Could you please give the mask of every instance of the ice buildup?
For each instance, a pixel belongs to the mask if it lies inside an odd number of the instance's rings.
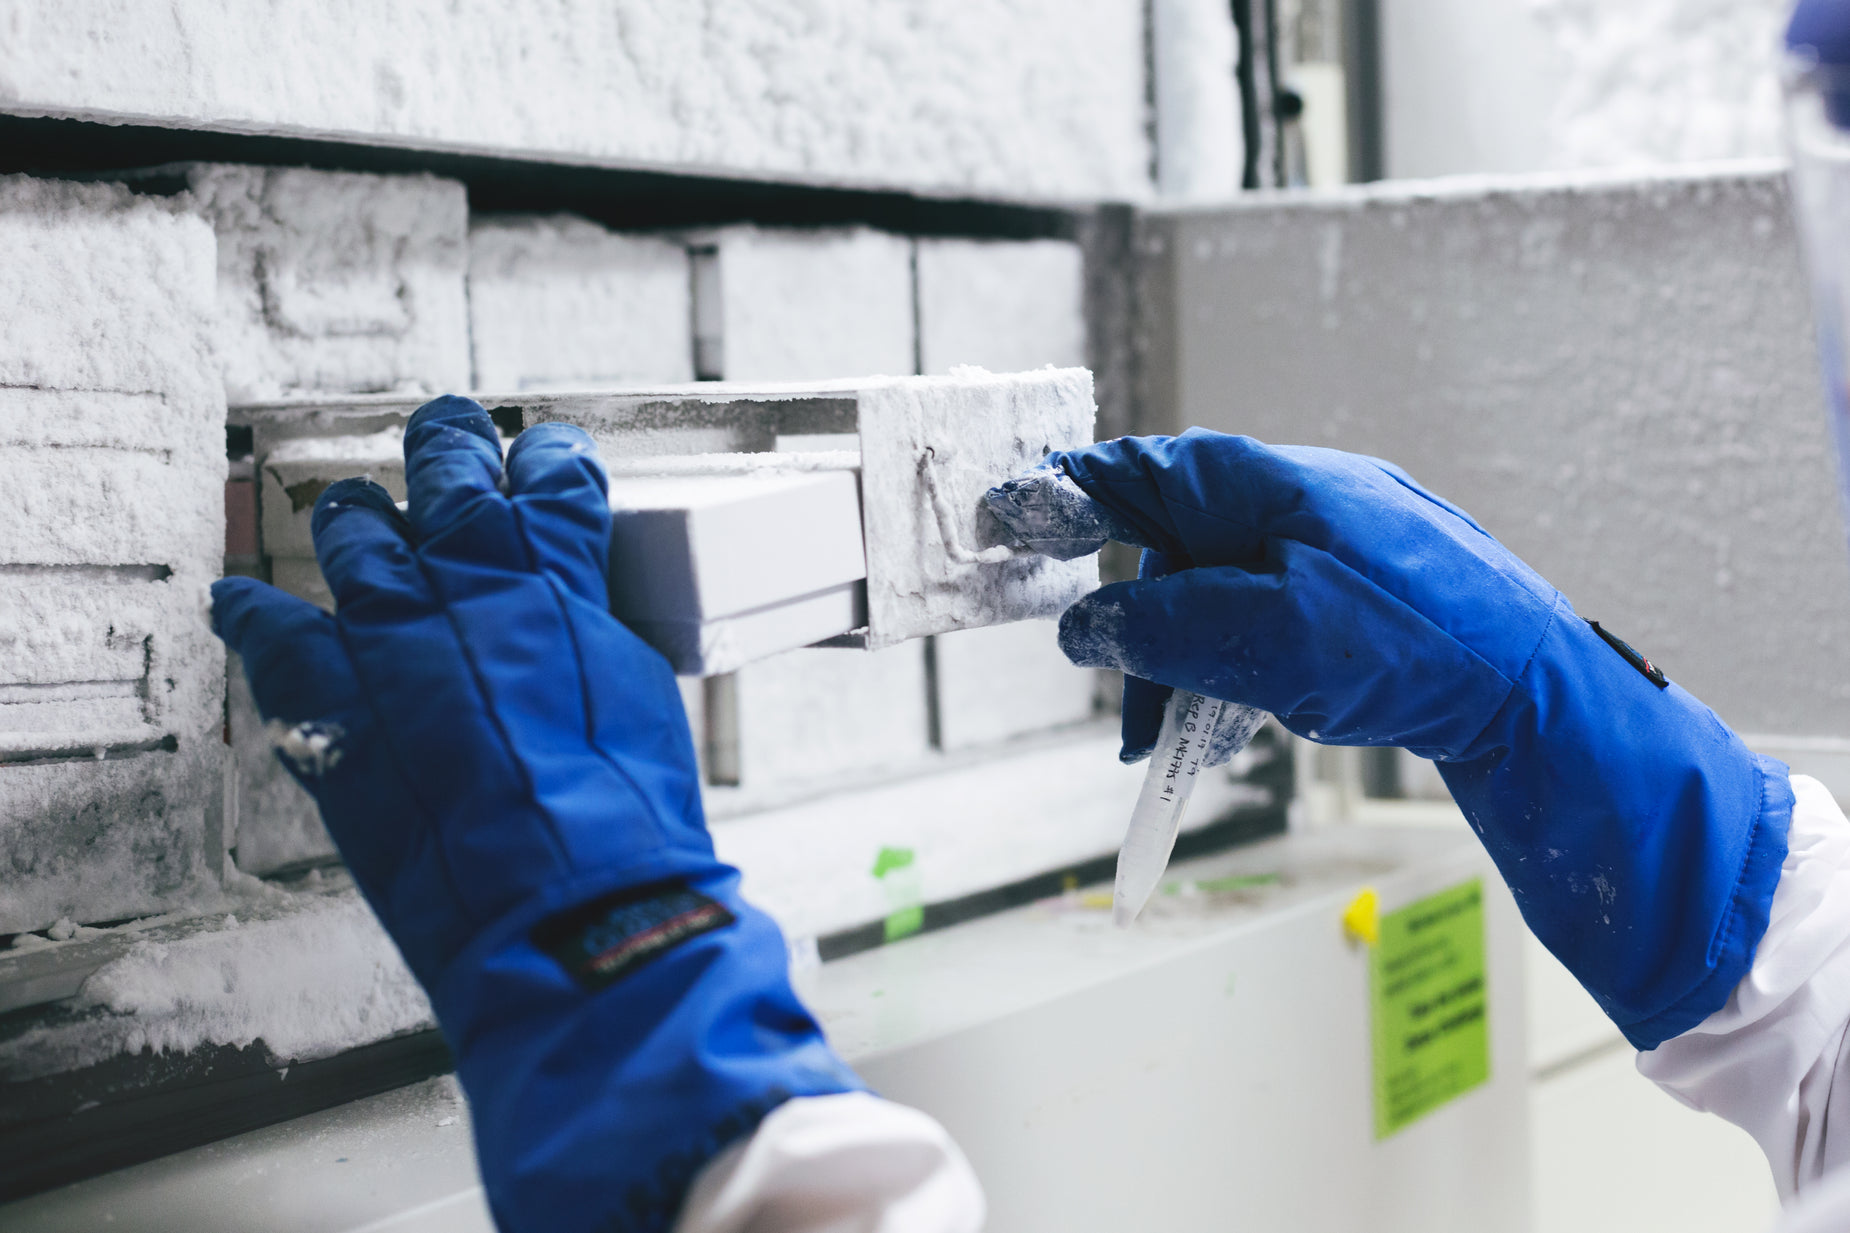
[[[188,902],[208,883],[218,836],[222,651],[198,617],[196,596],[218,573],[223,552],[224,400],[213,357],[214,239],[205,223],[114,186],[3,178],[0,186],[0,301],[10,306],[0,340],[0,495],[0,577],[0,843],[9,871],[0,885],[0,934],[43,929],[63,917],[85,922],[154,913]]]

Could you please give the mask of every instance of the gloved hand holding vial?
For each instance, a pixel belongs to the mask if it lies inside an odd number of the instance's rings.
[[[1163,704],[1161,724],[1153,746],[1145,752],[1151,761],[1119,852],[1113,895],[1113,922],[1122,929],[1135,922],[1166,870],[1201,771],[1225,762],[1245,748],[1264,721],[1265,712],[1178,689]],[[1140,545],[1134,526],[1085,494],[1057,467],[1041,466],[990,491],[989,508],[1021,545],[1062,560],[1097,551],[1107,539]],[[1127,762],[1138,758],[1127,747]]]

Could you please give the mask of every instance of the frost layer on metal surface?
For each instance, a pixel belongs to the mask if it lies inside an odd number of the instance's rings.
[[[1835,735],[1850,729],[1850,647],[1841,636],[1850,588],[1807,302],[1782,174],[1765,165],[1648,176],[1582,174],[1394,187],[1307,198],[1272,197],[1233,208],[1150,219],[1145,275],[1155,334],[1172,333],[1172,350],[1151,362],[1149,396],[1162,422],[1248,433],[1263,440],[1328,445],[1389,458],[1468,511],[1566,593],[1580,613],[1603,621],[1733,724],[1750,731]]]
[[[787,229],[738,226],[688,236],[695,253],[711,253],[694,280],[694,319],[703,376],[734,381],[815,381],[880,374],[903,375],[915,371],[913,245],[909,238],[866,228]]]
[[[856,464],[851,451],[779,453],[780,437],[859,434],[867,579],[867,645],[876,648],[939,632],[1055,615],[1097,584],[1096,557],[1061,563],[1035,555],[1011,556],[981,498],[986,489],[1040,461],[1047,452],[1091,442],[1095,413],[1089,372],[1073,367],[1003,375],[967,368],[942,377],[870,378],[811,383],[700,382],[689,385],[481,397],[485,404],[524,425],[559,420],[587,429],[618,477],[681,476],[836,470]],[[298,400],[241,408],[237,415],[254,425],[266,546],[274,551],[273,578],[296,593],[325,600],[312,569],[306,523],[316,495],[333,479],[369,472],[390,488],[403,473],[393,459],[399,429],[421,400],[414,396]]]
[[[468,298],[475,387],[513,390],[572,388],[617,382],[693,380],[688,255],[683,245],[659,237],[623,235],[571,215],[543,217],[491,216],[474,219],[469,230]]]
[[[219,798],[221,651],[200,617],[200,594],[219,571],[224,541],[223,395],[211,349],[214,242],[205,224],[115,187],[0,178],[0,301],[9,307],[0,345],[0,461],[9,480],[0,487],[0,771],[0,845],[8,870],[0,885],[0,934],[45,928],[65,916],[77,922],[117,919],[179,906],[205,890]]]
[[[1002,375],[963,368],[943,377],[906,379],[870,386],[859,397],[859,429],[862,449],[864,518],[868,547],[868,615],[871,645],[887,646],[911,637],[1039,617],[1054,617],[1098,584],[1096,556],[1065,563],[1034,555],[983,563],[958,559],[1002,547],[1004,532],[981,503],[988,488],[1040,462],[1048,452],[1091,443],[1095,413],[1090,373],[1080,368]],[[936,485],[950,518],[938,517],[930,487]]]
[[[1074,666],[1059,649],[1054,621],[1030,620],[978,630],[957,631],[937,637],[934,648],[941,746],[947,750],[979,748],[1042,730],[1085,722],[1093,718],[1100,681],[1097,673]]]
[[[85,979],[67,1015],[34,1021],[0,1038],[0,1079],[10,1082],[91,1065],[116,1055],[142,1051],[185,1053],[206,1044],[244,1047],[261,1040],[279,1064],[316,1059],[434,1024],[428,1001],[363,899],[352,889],[325,894],[270,891],[255,900],[237,905],[234,913],[156,930],[135,940]]]
[[[395,0],[367,6],[262,6],[195,0],[152,8],[119,0],[53,6],[9,0],[0,7],[0,98],[9,112],[241,132],[274,133],[595,164],[641,166],[1029,198],[1136,198],[1149,193],[1142,4],[1137,0],[822,1],[795,9],[774,0],[730,0],[714,5],[629,0],[454,6],[441,0]]]
[[[204,164],[186,168],[189,190],[177,203],[209,218],[218,236],[219,308],[218,340],[228,399],[235,404],[300,391],[444,390],[465,384],[469,379],[468,324],[465,287],[467,202],[462,184],[429,176],[385,176],[301,169]]]
[[[1086,325],[1084,313],[1084,256],[1078,245],[1064,240],[1014,241],[951,239],[918,239],[916,263],[920,371],[929,374],[943,374],[960,365],[977,365],[998,372],[1024,371],[1050,365],[1063,368],[1083,366],[1086,359]]]
[[[252,696],[240,658],[228,656],[226,718],[236,775],[232,790],[235,807],[230,834],[232,860],[242,872],[261,876],[296,867],[333,862],[337,852],[313,800],[280,763]]]

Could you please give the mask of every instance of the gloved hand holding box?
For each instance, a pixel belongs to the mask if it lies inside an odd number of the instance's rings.
[[[429,994],[471,1100],[487,1196],[504,1230],[667,1229],[694,1174],[786,1099],[859,1089],[788,985],[786,950],[776,925],[740,897],[737,872],[716,860],[703,817],[691,737],[669,665],[607,611],[606,568],[611,519],[604,469],[582,430],[542,424],[520,435],[504,462],[493,422],[476,402],[442,397],[419,410],[405,432],[408,514],[370,480],[342,480],[319,497],[312,526],[319,563],[339,606],[335,615],[245,577],[214,585],[213,627],[243,658],[256,701],[293,773],[311,794],[359,885]]]

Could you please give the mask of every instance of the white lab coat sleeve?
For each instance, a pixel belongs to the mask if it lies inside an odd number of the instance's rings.
[[[985,1202],[971,1166],[941,1125],[921,1112],[862,1092],[789,1100],[766,1118],[750,1138],[732,1146],[709,1163],[697,1177],[674,1230],[678,1233],[978,1233],[985,1220]]]
[[[1791,780],[1795,796],[1786,857],[1771,905],[1769,922],[1750,969],[1724,1007],[1687,1032],[1638,1057],[1639,1070],[1690,1107],[1715,1113],[1749,1132],[1767,1155],[1783,1203],[1850,1161],[1850,1080],[1836,1081],[1847,1070],[1846,1037],[1850,1022],[1850,823],[1820,782],[1797,774]]]

